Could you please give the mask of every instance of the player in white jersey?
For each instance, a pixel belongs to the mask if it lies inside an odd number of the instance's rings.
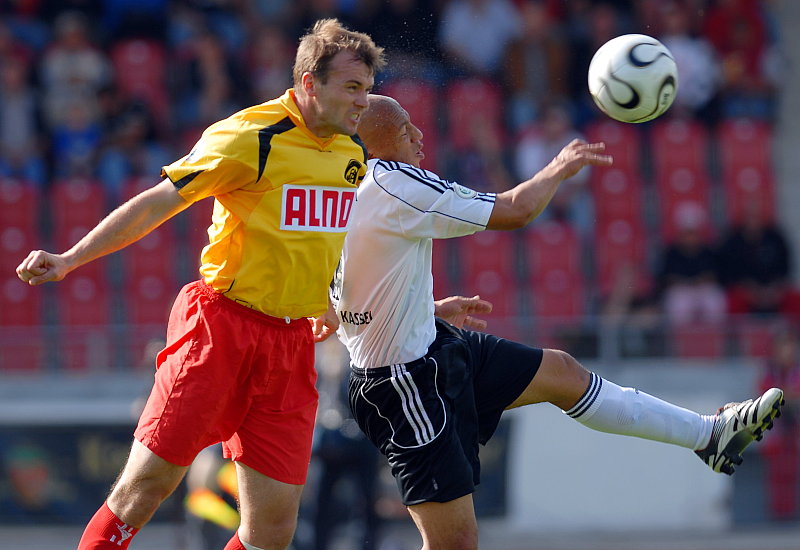
[[[422,157],[422,135],[396,100],[372,94],[368,110],[362,115],[358,131],[370,154],[368,172],[358,190],[339,273],[332,294],[340,320],[339,336],[351,353],[350,400],[355,419],[373,443],[387,456],[405,503],[422,536],[425,548],[468,550],[477,547],[477,527],[471,495],[479,479],[478,447],[491,437],[504,409],[547,401],[559,407],[572,418],[596,430],[655,440],[692,449],[714,470],[731,474],[744,448],[770,428],[783,400],[783,392],[773,387],[757,399],[724,406],[714,415],[702,415],[666,402],[632,388],[622,388],[587,370],[565,351],[532,348],[487,334],[460,328],[434,317],[437,312],[461,324],[465,316],[488,305],[477,298],[434,303],[432,292],[431,257],[432,239],[456,237],[487,229],[513,229],[525,226],[544,209],[562,181],[588,165],[611,165],[612,159],[603,153],[604,144],[589,144],[576,140],[566,146],[548,166],[528,180],[501,194],[478,193],[419,168]]]

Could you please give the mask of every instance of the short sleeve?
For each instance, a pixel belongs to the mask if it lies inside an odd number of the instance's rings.
[[[162,168],[162,176],[171,180],[183,198],[191,202],[195,202],[209,196],[220,195],[256,182],[257,171],[247,157],[249,151],[258,151],[257,136],[252,132],[242,131],[241,124],[234,124],[230,118],[213,125],[207,129],[188,155],[167,166]]]
[[[441,179],[434,173],[400,163],[388,163],[384,168],[390,169],[383,171],[376,167],[376,182],[387,193],[399,201],[398,210],[398,218],[401,229],[404,235],[415,238],[448,238],[466,235],[485,229],[494,206],[495,193],[481,193],[450,181]]]

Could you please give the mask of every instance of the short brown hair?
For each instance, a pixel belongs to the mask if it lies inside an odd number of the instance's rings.
[[[294,85],[299,87],[303,73],[309,72],[319,79],[324,83],[327,79],[331,60],[338,53],[342,51],[349,51],[366,64],[374,75],[385,66],[384,49],[376,45],[370,36],[364,33],[351,31],[346,28],[336,19],[324,19],[316,22],[311,31],[301,38],[298,47],[293,70]]]

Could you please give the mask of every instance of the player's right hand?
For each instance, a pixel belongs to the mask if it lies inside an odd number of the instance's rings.
[[[53,254],[40,250],[34,250],[23,260],[16,270],[18,276],[22,281],[34,286],[50,281],[58,281],[64,278],[69,270],[65,261],[61,255]]]

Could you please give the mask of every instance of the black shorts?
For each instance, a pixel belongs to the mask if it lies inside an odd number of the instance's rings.
[[[437,336],[426,356],[410,363],[367,369],[352,367],[349,388],[350,405],[356,422],[388,460],[406,506],[425,502],[447,502],[473,492],[480,479],[479,444],[485,444],[494,433],[502,413],[528,386],[538,369],[542,359],[543,351],[487,334],[458,329],[437,319]]]

